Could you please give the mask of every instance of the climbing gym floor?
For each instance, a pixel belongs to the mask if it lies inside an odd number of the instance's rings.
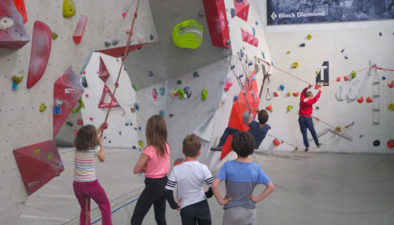
[[[351,154],[333,154],[312,152],[308,153],[299,152],[283,154],[255,154],[251,157],[255,162],[259,163],[272,179],[276,187],[274,193],[265,200],[257,204],[257,212],[259,224],[278,225],[282,224],[303,225],[385,225],[394,224],[394,155]],[[20,218],[19,225],[65,225],[78,224],[79,206],[73,194],[72,185],[73,159],[73,153],[70,148],[60,150],[62,159],[65,167],[65,171],[31,196],[26,203],[24,210]],[[143,187],[143,178],[132,174],[132,169],[139,156],[139,151],[112,149],[107,149],[107,162],[98,165],[97,172],[100,181],[111,201],[113,213],[113,221],[115,225],[128,225],[137,198]],[[209,202],[213,224],[222,224],[222,207],[218,205],[215,199],[211,198]],[[172,225],[181,224],[179,212],[167,207],[167,223]],[[144,221],[145,225],[155,225],[152,208]],[[99,220],[100,214],[97,209],[92,212],[92,224],[102,224]],[[200,161],[208,164],[213,162],[205,162],[205,158],[208,154],[202,154]],[[263,187],[259,187],[254,193],[261,191]],[[98,207],[93,203],[93,209]],[[214,159],[219,157],[209,157]]]

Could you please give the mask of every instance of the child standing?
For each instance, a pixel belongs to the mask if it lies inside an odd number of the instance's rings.
[[[170,169],[170,149],[167,143],[167,131],[165,122],[162,116],[158,115],[150,117],[146,126],[146,131],[147,147],[143,150],[139,160],[136,164],[133,170],[134,174],[145,172],[145,188],[142,192],[135,207],[131,220],[131,225],[141,225],[144,218],[153,204],[156,222],[159,225],[166,225],[165,212],[166,203],[165,188],[167,181],[167,175]]]
[[[252,116],[252,110],[250,107],[248,117],[248,124],[249,128],[248,132],[252,134],[254,138],[254,149],[258,149],[261,143],[264,139],[269,129],[271,129],[270,125],[266,124],[268,120],[269,116],[266,110],[262,110],[257,113],[259,122],[256,122]],[[231,127],[227,127],[224,132],[222,136],[218,145],[219,146],[213,147],[210,149],[213,151],[221,151],[222,147],[225,143],[227,139],[230,134],[233,135],[241,131],[239,130]]]
[[[212,196],[211,190],[204,194],[203,186],[204,182],[210,186],[213,180],[211,173],[206,165],[202,164],[197,161],[198,156],[201,154],[201,144],[200,140],[195,134],[186,136],[183,142],[183,147],[182,151],[185,156],[184,162],[174,167],[168,179],[166,187],[169,193],[168,198],[170,205],[173,209],[180,209],[180,212],[182,221],[182,225],[211,225],[211,217],[208,203],[206,199]],[[177,198],[180,203],[180,206],[175,203],[172,192],[175,188],[178,184],[177,194]]]
[[[102,143],[103,139],[98,137],[98,135],[102,130],[107,128],[107,123],[102,123],[98,130],[92,125],[86,125],[80,128],[78,131],[73,144],[75,148],[74,172],[73,181],[73,187],[75,195],[81,207],[80,218],[80,225],[86,225],[90,224],[90,202],[89,198],[92,198],[99,206],[102,216],[102,225],[112,225],[110,203],[104,190],[99,183],[95,174],[96,158],[98,158],[100,162],[104,162],[105,158],[104,148]],[[87,224],[85,222],[86,217],[88,217]]]
[[[247,132],[240,132],[234,135],[232,143],[232,149],[236,152],[238,156],[236,160],[229,161],[224,164],[212,184],[212,190],[219,204],[224,206],[223,225],[257,225],[257,221],[255,208],[255,204],[261,201],[273,192],[274,188],[274,184],[261,168],[259,165],[251,161],[249,157],[254,151],[254,140],[252,135]],[[257,196],[253,196],[253,190],[257,184],[261,184],[265,185],[265,189]],[[226,194],[225,198],[222,198],[219,188],[220,182],[226,180]]]
[[[303,137],[303,141],[305,146],[305,152],[309,152],[309,142],[307,136],[307,128],[309,129],[311,133],[315,143],[318,148],[321,144],[319,143],[317,135],[314,128],[312,119],[313,105],[314,104],[319,100],[321,93],[321,84],[318,88],[319,92],[314,98],[312,92],[307,90],[313,86],[309,83],[308,87],[304,88],[301,94],[300,99],[299,119],[298,120],[301,132]]]

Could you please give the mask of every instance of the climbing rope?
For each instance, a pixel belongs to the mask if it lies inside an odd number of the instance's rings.
[[[137,5],[134,14],[130,30],[129,29],[129,34],[125,50],[123,55],[121,64],[115,84],[115,87],[112,93],[113,93],[113,96],[115,96],[117,88],[119,87],[119,81],[122,70],[126,59],[128,54],[128,50],[130,45],[130,41],[133,34],[133,32],[135,21],[137,17],[137,13],[139,8],[140,0],[137,0]],[[107,122],[109,116],[110,110],[111,112],[113,101],[114,103],[114,98],[111,98],[111,102],[109,105],[104,122],[104,123]],[[104,130],[102,130],[100,135],[102,138]]]

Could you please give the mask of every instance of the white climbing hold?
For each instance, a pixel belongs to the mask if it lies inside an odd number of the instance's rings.
[[[6,17],[4,17],[0,19],[0,30],[5,30],[13,26],[14,24],[14,22],[12,18]]]

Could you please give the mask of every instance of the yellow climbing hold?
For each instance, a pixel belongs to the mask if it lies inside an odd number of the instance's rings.
[[[39,111],[42,112],[46,110],[47,107],[43,102],[40,106]]]
[[[138,145],[142,148],[144,146],[143,141],[139,140],[141,141],[138,141]]]
[[[52,39],[55,40],[57,39],[58,35],[57,33],[53,32],[52,33]]]
[[[298,62],[295,62],[291,64],[291,68],[296,69],[294,68],[298,68],[299,64]]]
[[[312,39],[312,35],[310,34],[308,34],[307,37],[308,40],[311,40]]]
[[[175,45],[181,48],[197,49],[202,43],[203,39],[203,26],[198,23],[197,21],[191,19],[189,20],[185,20],[179,23],[173,28],[172,33],[172,40]]]
[[[287,51],[286,54],[291,54],[291,51]]]
[[[388,109],[392,110],[393,112],[394,110],[394,103],[392,103],[388,105]]]
[[[288,105],[287,110],[290,111],[294,108],[293,107],[292,105]]]
[[[18,84],[23,80],[24,76],[23,77],[24,70],[22,70],[16,75],[12,76],[12,80],[16,83]]]
[[[342,131],[342,127],[340,126],[338,126],[335,128],[336,132],[341,132]]]
[[[76,13],[75,5],[73,1],[74,0],[63,0],[63,15],[66,19],[67,18],[73,17]]]
[[[33,153],[36,155],[40,154],[40,150],[41,152],[40,148],[37,148],[33,150]]]
[[[291,92],[289,92],[288,91],[287,96],[291,96]]]

